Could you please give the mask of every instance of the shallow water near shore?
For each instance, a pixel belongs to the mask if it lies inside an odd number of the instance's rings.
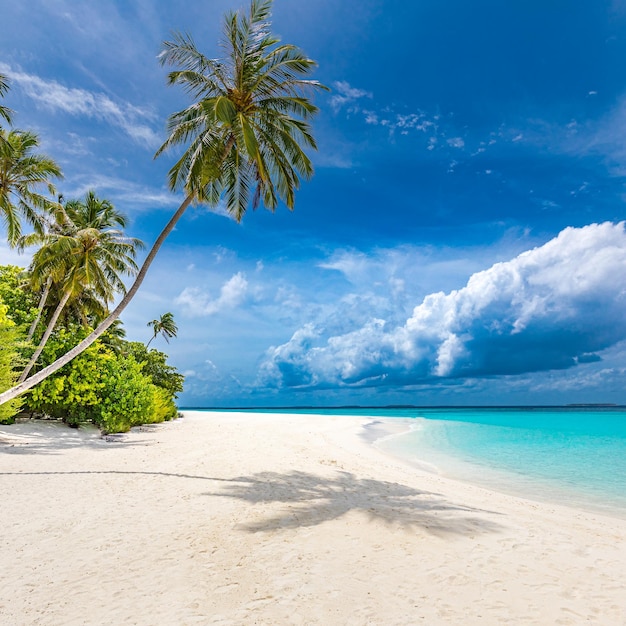
[[[412,420],[409,432],[379,440],[376,445],[386,452],[397,455],[430,471],[524,497],[573,506],[626,517],[626,412],[618,410],[564,410],[431,410]]]
[[[367,438],[383,452],[397,456],[422,469],[448,477],[469,482],[502,492],[542,501],[572,506],[626,518],[626,410],[622,407],[576,407],[554,408],[462,408],[316,409],[272,411],[299,414],[324,414],[353,415],[402,419],[407,429],[384,436],[373,423]]]

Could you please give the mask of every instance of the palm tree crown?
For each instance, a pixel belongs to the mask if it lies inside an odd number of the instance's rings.
[[[34,226],[37,231],[41,233],[41,212],[50,210],[52,202],[37,190],[41,187],[46,187],[49,193],[54,194],[54,189],[50,179],[62,177],[60,167],[51,159],[43,155],[33,154],[40,142],[34,133],[14,130],[8,132],[0,128],[0,213],[5,223],[9,243],[14,244],[21,234],[21,217]]]
[[[89,310],[101,319],[115,293],[126,293],[122,276],[135,274],[137,270],[135,259],[137,249],[144,246],[139,239],[126,237],[121,228],[126,227],[126,218],[107,200],[100,199],[90,190],[83,201],[71,201],[55,209],[56,220],[45,235],[34,234],[20,239],[20,245],[28,245],[39,241],[42,245],[34,255],[30,268],[31,282],[35,289],[46,288],[46,297],[49,293],[57,296],[56,305],[38,347],[20,378],[24,380],[41,352],[65,307],[70,305],[81,311]]]
[[[61,286],[63,292],[69,291],[75,296],[79,296],[88,286],[105,305],[111,303],[115,293],[126,293],[122,276],[135,274],[137,270],[135,261],[136,251],[144,245],[139,239],[127,237],[122,230],[127,224],[127,219],[107,200],[98,198],[93,191],[89,191],[84,200],[69,201],[55,213],[55,223],[44,236],[33,235],[21,239],[23,245],[33,244],[37,238],[42,245],[35,254],[30,268],[35,285],[50,276],[54,284]]]
[[[145,347],[148,348],[151,343],[160,333],[169,344],[169,338],[176,337],[178,329],[171,312],[168,312],[161,315],[160,318],[148,322],[147,326],[152,327],[153,335]]]
[[[183,155],[170,171],[169,182],[172,190],[183,190],[197,202],[206,202],[214,207],[222,197],[228,209],[239,222],[250,202],[255,209],[261,201],[269,210],[275,210],[280,198],[292,210],[301,176],[309,180],[313,172],[311,162],[301,146],[315,148],[316,144],[307,121],[318,110],[305,95],[307,91],[324,87],[317,81],[303,79],[317,65],[293,45],[281,44],[269,31],[270,0],[253,0],[248,17],[234,11],[225,17],[222,46],[227,55],[221,60],[211,59],[200,53],[189,35],[175,34],[173,41],[165,41],[160,63],[181,67],[168,75],[169,84],[180,84],[196,101],[187,108],[170,116],[168,123],[169,137],[156,154],[178,144],[189,144]]]

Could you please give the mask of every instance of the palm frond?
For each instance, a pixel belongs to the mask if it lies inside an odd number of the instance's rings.
[[[270,31],[272,0],[252,0],[248,12],[230,12],[224,17],[221,45],[223,56],[220,60],[210,59],[199,52],[191,36],[175,33],[170,41],[165,42],[160,57],[161,64],[174,67],[168,75],[169,84],[178,84],[196,100],[190,106],[170,116],[167,123],[168,137],[155,156],[175,147],[184,146],[184,151],[169,171],[168,182],[172,190],[184,190],[194,202],[215,205],[222,201],[236,220],[240,220],[249,206],[256,207],[261,204],[273,211],[281,200],[292,210],[301,178],[309,179],[314,171],[305,148],[317,149],[308,120],[318,112],[308,94],[327,87],[309,77],[317,64],[295,46],[281,43]]]
[[[40,188],[47,190],[53,196],[55,192],[50,179],[62,177],[60,167],[49,157],[34,153],[40,143],[35,133],[13,130],[7,132],[0,130],[3,139],[0,143],[0,210],[7,229],[7,237],[10,244],[14,245],[21,235],[21,220],[23,219],[34,227],[38,233],[44,229],[45,214],[53,210],[55,202],[41,193]]]

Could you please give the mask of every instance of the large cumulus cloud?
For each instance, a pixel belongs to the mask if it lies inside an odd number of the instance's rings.
[[[372,319],[358,329],[336,336],[326,336],[323,329],[310,324],[298,330],[287,343],[269,349],[261,366],[262,383],[282,387],[305,387],[366,386],[449,382],[453,379],[517,374],[566,368],[600,359],[597,353],[626,338],[626,235],[623,224],[603,223],[580,228],[568,228],[546,244],[472,275],[464,288],[446,293],[433,293],[424,298],[404,324],[391,327],[382,319]]]

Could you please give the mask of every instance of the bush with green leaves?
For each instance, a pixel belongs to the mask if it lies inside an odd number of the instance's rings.
[[[85,351],[57,372],[32,389],[27,400],[29,409],[62,419],[71,426],[77,426],[83,422],[91,422],[99,427],[105,433],[124,432],[139,424],[154,423],[176,418],[177,412],[171,391],[154,383],[152,377],[144,372],[146,362],[140,362],[131,354],[117,353],[101,341],[97,341]],[[80,327],[69,329],[59,328],[51,338],[41,356],[44,364],[52,361],[89,330]],[[175,369],[171,368],[172,381],[179,380],[174,377]]]
[[[25,272],[22,268],[10,265],[0,266],[0,301],[8,306],[8,315],[15,323],[18,327],[27,326],[35,319],[37,304],[35,295],[30,292],[26,286],[27,281]]]
[[[155,410],[155,396],[156,388],[148,377],[142,373],[142,365],[136,362],[132,356],[118,356],[108,360],[102,373],[104,383],[101,400],[96,408],[95,423],[105,432],[127,432],[132,426],[164,420],[157,417]]]
[[[151,377],[153,383],[157,386],[167,391],[171,397],[176,398],[183,390],[184,376],[177,371],[175,367],[167,364],[167,355],[155,349],[148,349],[142,342],[124,342],[125,344],[123,351],[128,354],[134,357],[137,362],[143,363],[143,373]]]
[[[155,385],[154,400],[154,410],[155,422],[168,421],[178,418],[178,410],[173,398],[169,392],[163,388]]]
[[[10,265],[6,266],[0,266],[0,303],[6,305],[6,318],[15,324],[9,334],[2,338],[2,349],[13,355],[10,360],[12,369],[18,371],[25,365],[32,351],[31,343],[26,341],[27,328],[35,318],[37,309],[35,296],[27,289],[24,269]],[[8,378],[5,376],[0,386],[4,385],[4,380],[11,381],[11,385],[1,387],[0,392],[13,386],[17,380],[17,376]],[[22,403],[14,403],[15,408]]]
[[[8,306],[4,304],[0,304],[0,390],[5,390],[11,387],[15,383],[17,376],[14,370],[15,361],[18,357],[17,348],[20,338],[18,328],[14,322],[8,317]],[[14,422],[14,416],[19,412],[21,405],[21,399],[15,399],[0,406],[0,424],[9,424]]]
[[[100,403],[105,386],[104,373],[107,362],[115,358],[103,344],[97,342],[52,376],[46,379],[31,390],[27,397],[26,402],[29,410],[62,419],[72,426],[77,426],[82,422],[90,421],[96,423],[98,403]],[[43,364],[53,361],[57,355],[65,352],[68,346],[72,346],[76,340],[76,334],[81,332],[79,328],[69,330],[61,328],[51,338],[42,354]]]

